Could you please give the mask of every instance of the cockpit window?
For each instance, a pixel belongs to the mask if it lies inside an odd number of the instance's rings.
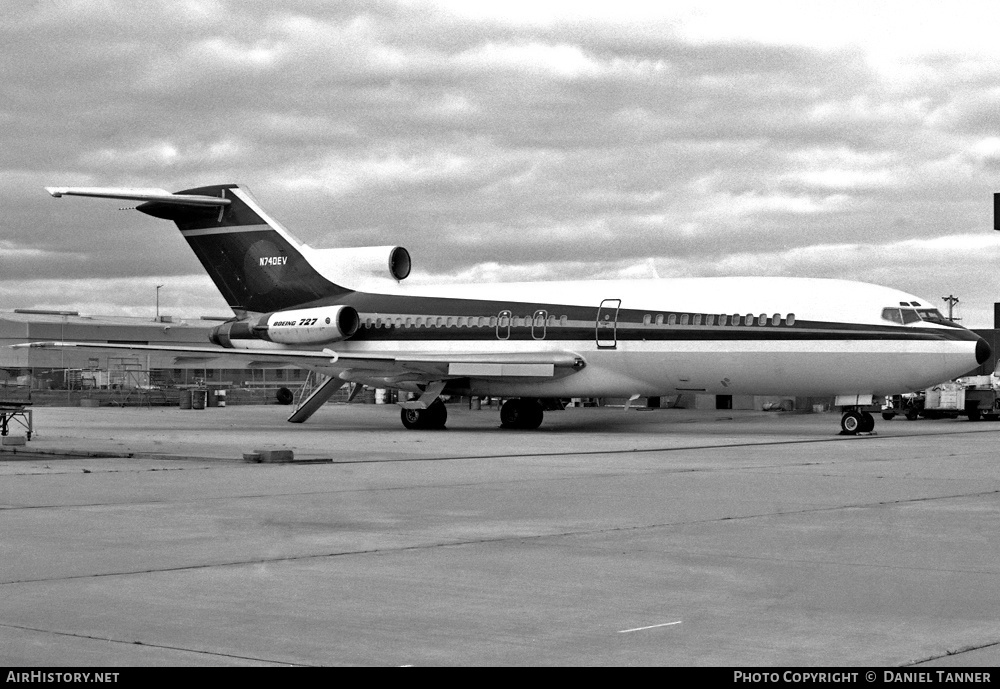
[[[893,307],[883,308],[882,315],[882,319],[899,324],[908,324],[921,321],[936,322],[942,322],[947,323],[942,314],[936,309],[931,308]]]
[[[948,322],[943,315],[938,309],[926,308],[918,308],[917,311],[922,320],[933,322]]]
[[[884,308],[882,312],[882,318],[895,323],[902,324],[902,318],[899,308]]]

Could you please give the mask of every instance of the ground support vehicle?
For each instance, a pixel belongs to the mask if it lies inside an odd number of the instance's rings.
[[[886,397],[881,413],[884,420],[891,420],[897,415],[903,415],[909,420],[915,420],[919,417],[923,410],[925,397],[923,391],[916,393],[909,393],[890,396]]]
[[[1000,419],[1000,380],[994,375],[987,375],[983,376],[973,376],[957,379],[957,383],[963,385],[965,392],[965,402],[964,406],[965,412],[969,419],[974,421],[979,419],[994,420]]]
[[[922,417],[931,419],[940,418],[957,418],[963,415],[973,422],[981,419],[994,420],[1000,419],[1000,379],[994,375],[961,378],[954,381],[940,384],[919,392],[887,397],[882,410],[883,419],[890,420],[899,414],[905,415],[907,419],[912,420]]]

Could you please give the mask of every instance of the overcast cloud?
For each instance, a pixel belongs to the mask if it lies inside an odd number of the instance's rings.
[[[992,327],[1000,237],[992,228],[992,193],[1000,190],[1000,10],[995,3],[927,2],[717,3],[361,1],[319,2],[0,1],[0,308],[69,308],[90,314],[153,314],[156,285],[162,284],[161,311],[186,316],[229,312],[174,226],[105,201],[48,197],[43,185],[163,187],[171,191],[231,181],[248,185],[266,208],[302,240],[316,247],[400,244],[411,250],[416,281],[755,275],[817,276],[865,280],[915,292],[944,309],[943,295],[959,296],[958,314],[969,327]]]

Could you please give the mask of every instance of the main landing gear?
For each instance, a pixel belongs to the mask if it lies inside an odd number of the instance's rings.
[[[447,408],[441,399],[437,399],[425,409],[412,409],[402,408],[401,413],[401,420],[406,429],[415,430],[444,429],[447,419]]]
[[[507,429],[536,429],[541,425],[544,414],[541,403],[536,399],[526,398],[522,399],[512,399],[505,402],[500,409],[501,427]]]
[[[856,435],[860,433],[872,433],[875,423],[874,417],[868,411],[852,410],[847,410],[843,415],[841,420],[842,434],[847,435]]]
[[[543,407],[539,400],[530,398],[508,400],[502,406],[500,412],[502,428],[530,430],[538,428],[542,423],[544,414]],[[421,430],[444,429],[447,419],[447,409],[442,400],[437,399],[425,409],[416,409],[402,408],[401,413],[401,420],[405,428],[412,430]]]

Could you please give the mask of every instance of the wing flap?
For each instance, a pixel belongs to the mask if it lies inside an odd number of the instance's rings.
[[[448,367],[448,373],[453,376],[474,377],[553,377],[555,373],[555,366],[551,363],[456,363],[450,363]]]

